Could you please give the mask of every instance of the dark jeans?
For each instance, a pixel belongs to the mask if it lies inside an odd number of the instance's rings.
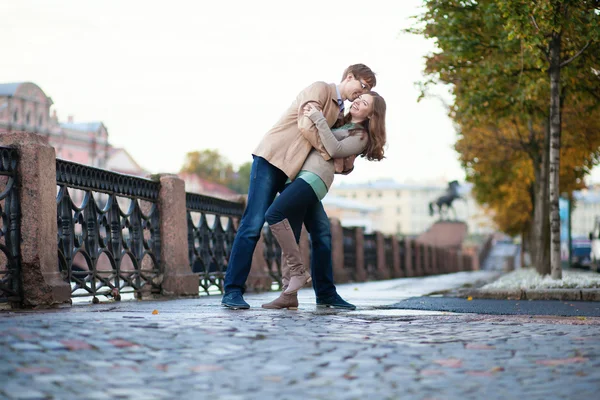
[[[299,242],[303,221],[309,233],[312,245],[310,269],[313,280],[313,288],[318,298],[325,298],[335,294],[336,290],[333,280],[333,273],[331,253],[331,239],[330,222],[322,204],[318,199],[311,186],[302,179],[297,179],[285,187],[281,195],[277,197],[266,213],[266,219],[269,224],[277,223],[284,219],[288,219],[296,237],[296,241]]]
[[[284,189],[268,209],[265,215],[266,220],[269,225],[277,224],[287,218],[296,238],[296,242],[299,242],[301,232],[307,209],[311,206],[319,202],[319,200],[311,186],[307,182],[302,179],[296,179],[291,183],[286,185]]]
[[[233,245],[225,278],[224,287],[225,294],[236,291],[244,293],[244,286],[250,271],[253,254],[265,221],[265,213],[273,202],[277,193],[284,191],[285,182],[287,178],[283,172],[260,157],[254,157],[251,173],[250,184],[246,209],[242,217]],[[317,297],[322,298],[333,295],[336,291],[333,281],[333,277],[331,253],[331,239],[330,222],[320,201],[308,208],[304,217],[304,223],[310,235],[312,245],[311,258],[311,272],[313,279],[313,287]]]
[[[284,172],[275,167],[261,157],[255,157],[251,168],[250,183],[246,208],[241,219],[233,244],[224,281],[224,294],[236,291],[243,293],[245,289],[245,284],[251,268],[252,257],[265,221],[265,213],[273,201],[277,193],[283,190],[287,177]]]

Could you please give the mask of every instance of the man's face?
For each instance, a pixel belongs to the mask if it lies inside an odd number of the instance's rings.
[[[364,80],[365,79],[358,78],[351,74],[348,74],[347,79],[346,87],[349,94],[348,100],[352,101],[356,100],[359,96],[370,91],[371,88],[369,86]]]

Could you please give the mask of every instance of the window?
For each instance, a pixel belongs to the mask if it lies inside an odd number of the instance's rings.
[[[13,122],[17,122],[18,120],[18,109],[16,109],[13,114]]]
[[[44,116],[40,115],[38,121],[38,125],[40,128],[43,124],[43,117]]]
[[[396,197],[399,198],[401,197],[401,192],[400,191],[396,191]]]
[[[397,214],[401,214],[401,208],[399,207],[397,207]]]
[[[377,195],[380,199],[382,196],[382,192],[378,192]]]
[[[31,124],[30,123],[31,118],[30,117],[30,112],[28,112],[27,111],[25,120],[27,125]]]
[[[352,198],[356,199],[357,196],[356,192],[354,193],[352,193]]]
[[[371,194],[369,191],[367,194],[367,198],[371,198]]]

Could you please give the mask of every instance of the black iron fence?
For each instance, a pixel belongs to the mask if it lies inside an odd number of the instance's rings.
[[[364,234],[364,260],[365,268],[367,276],[367,280],[374,280],[378,279],[377,262],[377,244],[376,233],[370,234]]]
[[[159,191],[159,183],[147,179],[120,174],[63,160],[56,159],[58,246],[58,264],[64,279],[71,284],[72,297],[93,296],[105,295],[119,299],[122,293],[134,292],[139,297],[145,292],[159,291],[160,285],[158,278],[160,271],[160,244],[159,211],[156,203]]]
[[[244,204],[186,192],[186,203],[188,227],[188,246],[190,265],[193,272],[199,274],[199,287],[207,294],[223,291],[223,282],[231,250],[237,229],[236,225],[243,214]]]
[[[0,146],[0,265],[0,302],[19,303],[21,299],[20,256],[20,205],[18,195],[18,180],[17,171],[18,155],[16,150]]]
[[[391,277],[395,275],[394,266],[394,252],[393,241],[396,240],[394,236],[384,237],[384,247],[385,261],[389,276]]]

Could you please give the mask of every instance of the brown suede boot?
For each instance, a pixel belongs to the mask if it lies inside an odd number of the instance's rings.
[[[278,298],[268,303],[262,305],[262,308],[271,309],[282,309],[286,308],[290,310],[298,310],[298,302],[297,293],[287,294],[281,292]]]
[[[282,250],[283,260],[285,264],[285,268],[288,268],[290,277],[287,289],[283,292],[286,294],[296,293],[301,288],[308,282],[310,275],[306,274],[299,247],[296,241],[295,237],[288,220],[285,219],[280,222],[269,226],[273,235],[279,244]]]

